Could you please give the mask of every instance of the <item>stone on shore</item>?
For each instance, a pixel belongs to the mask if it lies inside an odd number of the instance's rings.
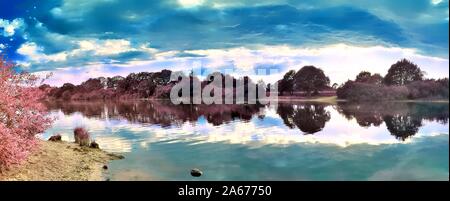
[[[91,141],[90,148],[96,149],[100,149],[99,144],[94,141],[92,143]]]
[[[55,135],[54,135],[50,137],[48,141],[57,142],[63,141],[62,140],[62,136],[59,134]]]

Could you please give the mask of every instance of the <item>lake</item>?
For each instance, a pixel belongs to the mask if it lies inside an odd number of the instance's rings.
[[[174,105],[166,101],[111,102],[51,102],[45,103],[55,120],[53,127],[39,137],[46,139],[57,133],[63,135],[63,140],[73,141],[73,129],[78,126],[86,127],[103,150],[124,155],[126,159],[113,161],[109,165],[109,171],[103,176],[108,180],[281,180],[449,180],[449,103],[407,103],[393,102],[362,104],[354,104],[343,102],[332,104],[305,102],[280,103],[276,106],[240,105]],[[191,168],[200,168],[205,175],[194,179],[190,174]]]

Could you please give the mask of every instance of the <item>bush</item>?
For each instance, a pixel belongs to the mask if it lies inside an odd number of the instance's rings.
[[[394,79],[395,82],[386,85],[381,82],[382,78],[379,74],[372,75],[371,73],[363,71],[356,77],[355,81],[350,80],[338,88],[336,92],[338,98],[353,101],[369,101],[392,100],[419,99],[449,99],[449,80],[448,78],[436,80],[432,79],[422,80],[422,72],[407,60],[402,60],[400,64],[406,63],[408,65],[403,69],[404,66],[399,66],[402,67],[394,70],[396,71],[390,69],[390,73],[401,74],[397,76],[392,75],[389,79]],[[411,74],[407,76],[400,73],[404,71],[409,71],[404,74]],[[398,76],[406,76],[402,77],[398,78]]]
[[[349,94],[353,87],[355,83],[354,81],[348,80],[345,84],[339,87],[336,91],[337,97],[340,99],[347,99],[349,96]]]
[[[351,90],[349,90],[347,95],[348,95],[347,99],[353,101],[373,101],[382,100],[384,96],[383,95],[383,88],[382,86],[369,84],[363,83],[354,83],[352,86]]]
[[[342,99],[346,99],[350,101],[360,102],[365,101],[395,100],[400,100],[408,98],[409,92],[408,88],[404,86],[392,86],[376,85],[368,83],[363,83],[348,81],[342,86],[337,90],[337,94],[338,98]]]
[[[408,99],[409,91],[407,87],[403,86],[383,86],[382,95],[382,99],[385,100],[403,100]]]
[[[13,165],[19,164],[22,161],[37,147],[37,140],[35,135],[40,133],[47,129],[50,125],[51,119],[46,116],[45,107],[39,103],[44,94],[36,85],[38,78],[27,73],[17,73],[12,69],[13,65],[5,61],[0,56],[0,146],[0,172],[9,168]]]
[[[79,127],[78,127],[74,129],[74,133],[75,143],[77,143],[81,146],[89,146],[90,144],[90,135],[85,128]]]
[[[407,86],[410,92],[409,97],[409,98],[413,99],[434,98],[448,98],[449,89],[448,86],[448,79],[437,80],[432,80],[416,81],[409,84]]]

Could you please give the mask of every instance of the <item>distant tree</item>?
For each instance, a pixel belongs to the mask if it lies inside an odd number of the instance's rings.
[[[81,88],[88,92],[96,90],[103,89],[105,87],[102,82],[102,79],[100,78],[91,78],[81,84]]]
[[[57,89],[53,92],[52,93],[55,98],[64,99],[64,100],[68,100],[70,99],[70,95],[76,90],[76,86],[70,83],[64,83],[63,86]]]
[[[366,82],[369,78],[370,80],[371,74],[371,73],[366,71],[363,71],[359,73],[356,77],[355,81],[358,82]]]
[[[449,78],[442,78],[444,79],[440,79],[436,81],[440,84],[440,92],[441,96],[447,98],[448,100],[449,96]]]
[[[353,90],[355,83],[354,81],[349,80],[347,81],[339,87],[337,88],[336,93],[338,98],[341,99],[345,99],[349,98],[349,93],[350,95],[351,90]]]
[[[125,79],[124,77],[120,76],[115,76],[111,78],[109,76],[107,79],[107,88],[114,89],[118,89],[116,88],[120,85],[119,84],[120,81]]]
[[[154,81],[157,85],[167,85],[170,81],[170,77],[172,73],[172,71],[164,69],[160,72],[158,72],[154,73],[152,77],[153,77]]]
[[[292,95],[294,88],[293,89],[294,81],[294,77],[296,73],[294,70],[289,70],[283,77],[283,79],[278,82],[278,88],[279,92],[283,93],[284,92],[288,92]]]
[[[387,75],[385,76],[384,81],[387,85],[405,85],[410,83],[414,81],[418,81],[423,80],[424,74],[419,67],[415,64],[406,59],[403,59],[392,65],[388,71]]]
[[[414,99],[429,98],[433,98],[448,99],[449,95],[448,79],[447,78],[445,79],[436,80],[434,79],[429,79],[418,81],[414,81],[405,86],[407,86],[409,90],[409,97],[407,98]]]
[[[382,84],[383,80],[383,77],[379,74],[373,74],[373,75],[369,72],[365,71],[361,71],[356,77],[355,82],[361,83],[376,84]]]
[[[334,89],[336,89],[340,86],[336,83],[333,83],[332,88]]]
[[[297,89],[306,92],[308,96],[310,96],[312,91],[314,94],[318,94],[318,91],[329,85],[330,81],[329,79],[320,68],[317,68],[313,66],[306,66],[302,68],[295,74],[294,79],[294,89]]]
[[[273,87],[274,86],[270,83],[268,83],[266,88],[266,92],[270,92],[270,91]]]
[[[373,74],[368,82],[368,83],[380,85],[383,84],[383,79],[384,79],[380,74],[376,73],[377,74]]]

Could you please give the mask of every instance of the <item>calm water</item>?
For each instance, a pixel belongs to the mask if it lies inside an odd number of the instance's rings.
[[[360,105],[341,103],[334,105],[311,103],[284,103],[274,107],[226,105],[218,106],[177,106],[161,101],[142,101],[140,102],[100,102],[92,103],[70,102],[59,102],[47,103],[52,115],[57,118],[53,127],[40,137],[45,139],[56,133],[61,133],[66,140],[73,140],[73,129],[77,126],[84,126],[89,130],[102,149],[124,155],[125,159],[112,162],[105,179],[118,180],[449,180],[449,103],[383,103]],[[189,173],[192,168],[203,169],[204,175],[199,178],[192,178]]]

